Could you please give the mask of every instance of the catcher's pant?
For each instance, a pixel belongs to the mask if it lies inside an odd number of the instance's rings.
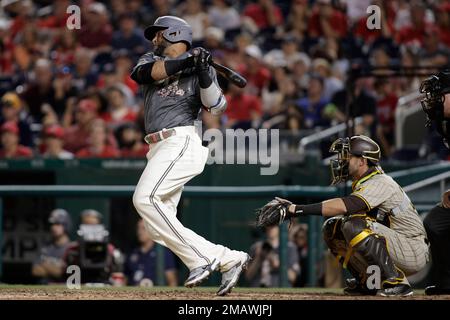
[[[209,264],[216,258],[220,261],[219,267],[221,271],[225,271],[232,267],[237,257],[238,252],[210,242],[184,226],[176,217],[178,203],[180,199],[184,185],[191,179],[203,171],[208,155],[208,148],[202,146],[201,140],[195,130],[195,126],[174,127],[176,134],[156,143],[149,144],[149,151],[146,156],[148,161],[139,181],[133,196],[133,202],[136,209],[145,222],[146,227],[152,239],[156,242],[167,247],[180,258],[190,270]]]
[[[358,263],[357,259],[351,258],[352,249],[349,244],[344,238],[341,228],[345,223],[349,223],[352,218],[361,219],[365,218],[369,231],[386,239],[388,252],[395,265],[407,275],[411,275],[423,269],[429,260],[429,249],[424,237],[409,238],[363,215],[354,215],[346,217],[337,216],[326,221],[324,225],[324,237],[333,254],[339,257],[345,258],[350,258],[349,263]],[[365,232],[364,230],[361,235]]]

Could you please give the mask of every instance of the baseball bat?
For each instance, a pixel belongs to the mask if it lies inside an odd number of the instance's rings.
[[[213,67],[220,73],[228,80],[237,86],[241,88],[243,88],[247,85],[247,80],[241,75],[232,69],[220,64],[213,61],[211,61],[210,64]]]

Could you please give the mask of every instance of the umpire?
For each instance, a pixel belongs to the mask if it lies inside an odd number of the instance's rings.
[[[433,285],[427,287],[424,292],[428,295],[439,295],[450,294],[450,192],[448,189],[442,196],[442,201],[431,210],[424,220],[424,224],[431,245],[432,265],[432,273]],[[437,131],[443,138],[443,142],[450,150],[450,71],[445,71],[437,74],[424,81],[421,86],[420,91],[425,95],[422,101],[422,107],[428,118],[427,126],[434,122]]]

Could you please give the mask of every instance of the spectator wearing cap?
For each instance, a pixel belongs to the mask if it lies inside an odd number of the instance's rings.
[[[117,130],[118,142],[122,158],[144,158],[149,150],[148,144],[143,144],[142,133],[139,129],[136,124],[132,123],[127,123],[122,126]]]
[[[245,48],[244,63],[237,68],[240,72],[248,81],[247,85],[245,90],[250,94],[259,96],[261,93],[263,88],[267,86],[271,78],[270,70],[265,67],[262,62],[262,53],[259,47],[255,45],[250,45]]]
[[[208,17],[210,22],[212,26],[224,31],[225,33],[230,32],[235,30],[239,30],[241,24],[241,20],[240,16],[238,12],[232,5],[232,1],[228,0],[213,0],[208,10]]]
[[[130,13],[123,13],[118,17],[119,23],[119,29],[113,33],[111,45],[112,45],[113,50],[117,50],[124,49],[135,58],[137,58],[146,52],[147,47],[145,39],[140,31],[136,27],[136,18]]]
[[[87,8],[87,13],[84,18],[81,28],[78,32],[78,38],[82,46],[93,50],[98,53],[108,51],[110,48],[113,31],[112,27],[109,22],[108,11],[105,5],[99,2],[91,2]]]
[[[247,129],[258,126],[262,115],[262,109],[261,102],[258,96],[253,95],[245,92],[244,89],[238,87],[230,83],[226,97],[228,105],[227,109],[225,112],[226,120],[225,127],[236,129],[238,128]]]
[[[224,39],[224,31],[216,27],[208,27],[205,32],[205,48],[206,48],[212,52],[213,56],[216,55],[218,50],[221,50]]]
[[[70,243],[69,234],[71,226],[71,220],[67,211],[63,209],[56,209],[52,211],[48,220],[50,227],[51,239],[49,243],[41,248],[39,256],[34,262],[32,268],[32,275],[40,280],[38,281],[42,283],[63,282],[64,268],[65,265],[63,259],[66,249],[68,248]]]
[[[330,38],[328,37],[340,39],[346,36],[347,32],[347,18],[343,13],[336,9],[332,5],[331,0],[316,0],[316,5],[313,9],[311,17],[308,24],[308,31],[309,35],[313,38],[319,38],[321,37]]]
[[[87,141],[90,133],[90,129],[94,120],[99,118],[97,106],[93,100],[89,99],[81,99],[75,109],[75,123],[66,129],[64,138],[65,148],[69,151],[75,153],[84,148],[87,147],[88,143]]]
[[[1,110],[0,119],[0,125],[6,122],[11,121],[16,123],[19,129],[19,138],[20,136],[19,144],[29,147],[33,146],[32,133],[28,121],[24,120],[22,116],[24,116],[26,112],[23,112],[22,102],[20,98],[16,93],[12,92],[8,92],[3,95],[0,101]]]
[[[82,149],[76,153],[76,157],[81,158],[116,158],[120,156],[118,149],[114,146],[108,144],[108,132],[106,124],[103,120],[97,119],[91,124],[88,139],[88,146]]]
[[[19,158],[28,158],[33,156],[33,151],[29,148],[19,144],[19,128],[17,124],[13,121],[8,121],[3,124],[0,128],[1,138],[1,143],[2,147],[0,150],[0,158],[8,159]]]
[[[107,111],[101,117],[106,123],[110,129],[115,130],[121,125],[127,122],[134,122],[136,119],[136,114],[131,108],[126,105],[126,96],[123,90],[118,86],[112,86],[107,89],[106,93],[108,102],[108,107]]]
[[[45,158],[70,159],[74,158],[74,154],[64,149],[64,129],[60,125],[54,124],[56,125],[51,125],[44,128],[43,133],[44,153],[41,155]]]
[[[157,271],[158,257],[155,242],[151,239],[147,230],[146,229],[144,220],[140,219],[137,223],[136,234],[139,245],[130,252],[127,256],[124,267],[124,272],[127,278],[127,284],[134,286],[152,286],[156,284],[157,276]],[[169,250],[163,247],[164,253],[164,265],[165,285],[170,286],[178,286],[178,280],[174,254]]]
[[[282,12],[279,6],[275,4],[273,0],[258,0],[257,2],[253,2],[246,5],[243,10],[242,15],[243,17],[248,18],[254,23],[260,32],[264,32],[272,30],[279,26],[283,24],[283,17]]]
[[[310,79],[307,96],[298,100],[297,105],[303,117],[304,123],[307,128],[314,128],[320,126],[329,126],[329,119],[326,118],[324,114],[324,109],[328,102],[328,100],[323,96],[324,84],[324,79],[318,75],[313,75]]]

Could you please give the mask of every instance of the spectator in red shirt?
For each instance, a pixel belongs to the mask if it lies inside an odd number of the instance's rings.
[[[149,150],[149,146],[143,143],[142,133],[137,126],[133,123],[127,123],[119,128],[117,132],[118,140],[117,138],[120,149],[121,155],[124,158],[144,158]]]
[[[87,9],[87,14],[84,21],[82,20],[81,28],[78,33],[78,37],[81,45],[87,48],[95,50],[97,52],[109,51],[112,38],[113,31],[112,27],[108,21],[108,13],[104,4],[97,2],[92,2]]]
[[[225,112],[227,119],[224,127],[236,129],[237,128],[247,129],[253,127],[258,127],[261,119],[262,111],[261,102],[258,96],[252,95],[244,92],[244,90],[234,85],[230,84],[226,97],[228,106]]]
[[[43,133],[44,151],[42,155],[45,158],[67,159],[71,159],[75,156],[70,152],[63,148],[64,144],[64,129],[60,125],[54,124],[56,125],[51,125],[44,128]]]
[[[261,93],[263,88],[268,85],[271,78],[270,70],[263,66],[262,61],[262,55],[261,51],[258,46],[254,45],[250,45],[245,48],[244,64],[238,68],[240,72],[248,81],[247,85],[245,90],[250,94],[259,96]]]
[[[270,28],[274,28],[277,26],[282,25],[283,21],[283,18],[281,10],[278,6],[274,4],[272,0],[259,0],[255,3],[251,3],[246,6],[243,11],[243,16],[248,17],[253,21],[260,31]]]
[[[373,43],[374,42],[381,37],[386,38],[391,38],[394,31],[394,25],[395,13],[394,9],[389,1],[377,0],[378,1],[373,1],[372,5],[376,5],[380,8],[381,18],[381,29],[369,29],[367,25],[369,14],[360,18],[355,25],[355,29],[353,33],[355,36],[361,38],[365,44]]]
[[[29,158],[33,156],[33,151],[29,148],[19,144],[19,129],[16,123],[11,121],[5,123],[0,127],[2,149],[0,149],[0,158],[12,159],[13,158]]]
[[[110,129],[114,130],[126,122],[134,122],[136,119],[136,114],[131,108],[126,105],[126,98],[125,94],[122,89],[118,86],[112,86],[107,89],[108,108],[107,112],[103,114],[101,118],[105,121]]]
[[[398,102],[398,98],[392,90],[392,87],[387,79],[380,79],[375,82],[374,87],[376,91],[376,109],[378,122],[377,129],[377,137],[381,144],[382,149],[385,156],[389,156],[393,152],[395,128],[395,110]]]
[[[99,119],[92,122],[89,133],[88,140],[88,146],[82,149],[76,153],[76,158],[117,158],[120,154],[117,148],[113,146],[109,145],[107,140],[108,136],[107,128],[105,122]]]
[[[87,99],[82,99],[78,104],[75,111],[75,124],[71,126],[66,130],[64,138],[66,148],[70,151],[75,153],[88,145],[87,141],[89,136],[91,126],[94,120],[98,118],[97,106],[93,100]]]
[[[412,3],[410,7],[410,17],[411,21],[409,26],[403,27],[397,34],[397,42],[401,44],[405,44],[418,42],[419,45],[422,45],[425,37],[425,30],[433,26],[425,21],[425,17],[426,7],[421,1],[417,1]]]
[[[39,27],[45,28],[56,29],[61,28],[61,29],[66,27],[67,19],[70,15],[67,13],[67,9],[71,4],[71,0],[59,0],[53,1],[52,8],[52,14],[48,17],[38,22]]]
[[[342,38],[346,35],[347,31],[347,21],[346,17],[343,13],[332,7],[331,0],[317,0],[317,7],[313,11],[308,26],[308,31],[310,36],[314,38],[323,37]]]

